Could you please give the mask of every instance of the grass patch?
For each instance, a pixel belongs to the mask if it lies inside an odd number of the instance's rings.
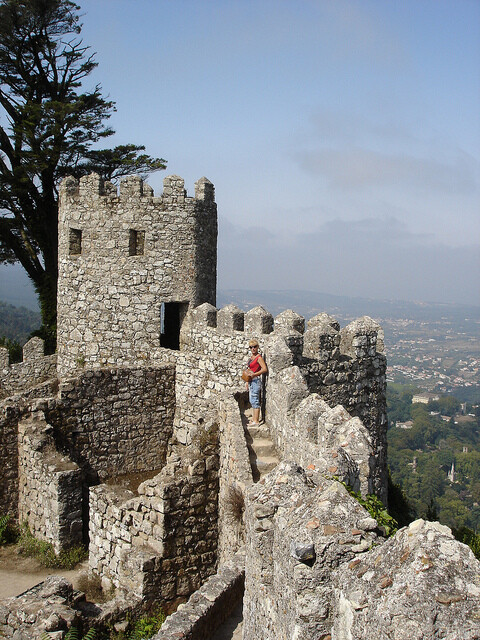
[[[232,519],[237,522],[241,522],[242,520],[245,508],[245,501],[244,496],[241,490],[236,486],[230,485],[227,490],[225,498],[225,504],[227,512],[231,515]]]
[[[77,586],[78,590],[84,592],[88,601],[98,603],[103,603],[113,599],[115,596],[115,585],[106,590],[102,587],[101,578],[97,575],[82,573],[77,580]]]

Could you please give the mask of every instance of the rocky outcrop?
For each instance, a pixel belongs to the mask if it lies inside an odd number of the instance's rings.
[[[335,640],[362,640],[375,637],[387,640],[422,640],[426,638],[449,640],[478,640],[480,636],[480,565],[469,548],[455,540],[449,528],[438,523],[418,520],[401,530],[378,549],[374,549],[356,560],[338,569],[334,575],[335,593],[333,603],[335,614],[332,636]]]
[[[244,604],[244,640],[366,640],[372,638],[386,640],[422,640],[427,638],[447,640],[478,640],[480,636],[480,564],[468,547],[456,541],[448,528],[439,524],[418,520],[386,541],[376,522],[339,482],[327,479],[313,469],[305,471],[293,463],[284,463],[249,491],[247,505],[246,580]]]

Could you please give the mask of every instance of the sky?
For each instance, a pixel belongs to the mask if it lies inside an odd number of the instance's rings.
[[[351,296],[480,305],[480,0],[131,0],[78,0],[83,14],[83,40],[95,52],[99,66],[84,84],[89,89],[99,82],[105,95],[116,101],[117,110],[109,122],[116,132],[108,144],[145,143],[148,154],[168,159],[167,171],[151,174],[148,181],[159,196],[165,175],[182,175],[189,195],[194,195],[194,182],[204,175],[215,184],[219,215],[218,282],[219,289],[302,289]]]

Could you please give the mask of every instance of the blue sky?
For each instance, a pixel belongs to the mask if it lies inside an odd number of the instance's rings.
[[[218,288],[286,289],[299,288],[352,296],[480,304],[480,2],[476,0],[175,0],[78,0],[83,12],[83,39],[97,54],[98,67],[86,86],[99,82],[118,107],[110,123],[117,132],[109,144],[145,143],[148,153],[168,159],[167,170],[150,176],[149,182],[160,194],[164,175],[181,174],[191,196],[197,179],[205,175],[215,184],[219,215]]]

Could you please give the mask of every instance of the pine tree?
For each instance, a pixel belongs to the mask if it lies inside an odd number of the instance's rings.
[[[105,123],[115,109],[114,103],[103,98],[98,84],[90,91],[84,90],[84,81],[97,65],[94,56],[80,38],[79,6],[69,0],[0,0],[0,262],[20,262],[34,285],[39,298],[42,316],[41,333],[52,351],[55,346],[57,267],[58,183],[67,174],[79,177],[95,170],[108,180],[133,173],[144,175],[152,171],[165,168],[165,160],[138,153],[145,147],[130,144],[108,149],[92,149],[95,144],[114,133]]]

